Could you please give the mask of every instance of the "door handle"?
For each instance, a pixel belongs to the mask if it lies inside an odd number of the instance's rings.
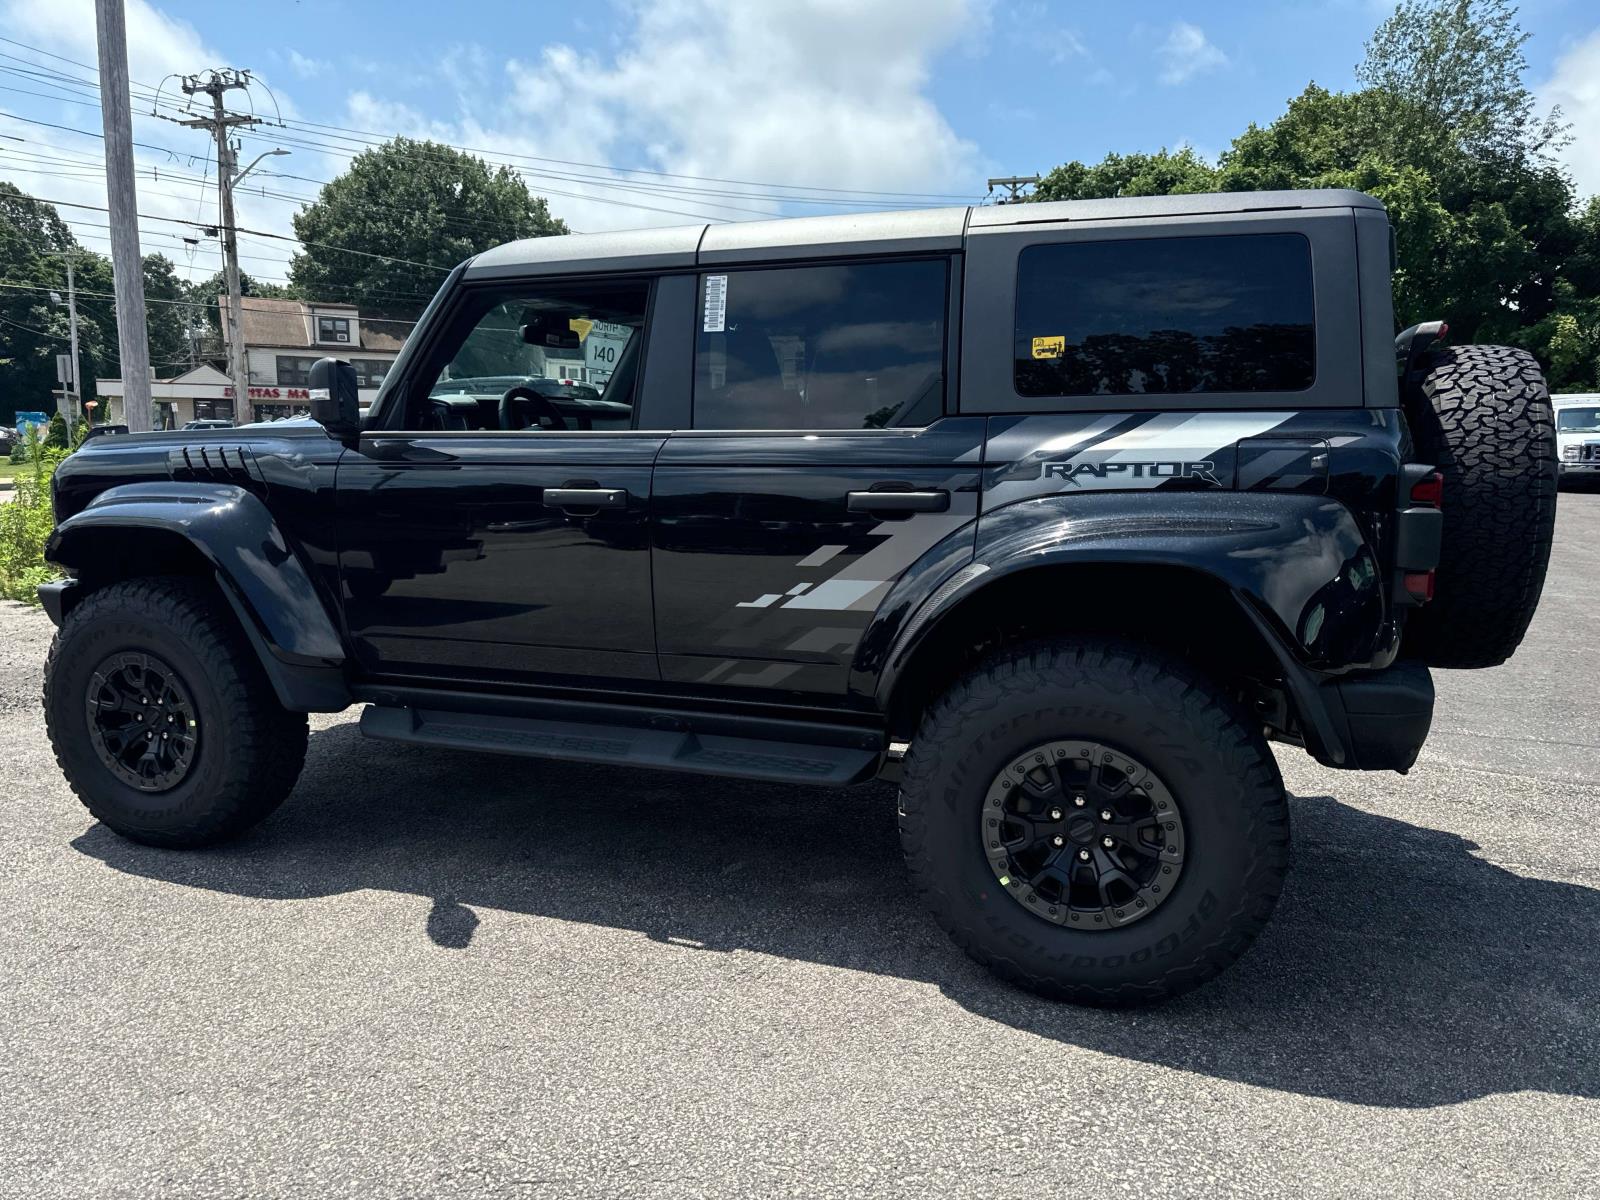
[[[570,510],[593,510],[626,508],[628,501],[627,489],[615,488],[545,488],[543,492],[543,503],[548,507]]]
[[[897,513],[946,512],[950,507],[950,493],[944,490],[900,491],[855,491],[847,493],[847,509],[851,512],[874,513]]]

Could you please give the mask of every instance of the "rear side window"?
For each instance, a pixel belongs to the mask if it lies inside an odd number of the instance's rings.
[[[1021,251],[1018,264],[1014,368],[1015,391],[1026,397],[1231,392],[1282,392],[1309,389],[1315,378],[1314,309],[1310,244],[1300,234],[1251,234],[1034,245]]]
[[[701,429],[859,429],[925,425],[941,415],[943,399],[947,263],[939,260],[755,269],[703,275],[698,314],[693,425]]]

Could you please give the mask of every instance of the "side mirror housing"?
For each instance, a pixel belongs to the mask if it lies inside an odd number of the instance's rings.
[[[330,435],[343,442],[351,442],[358,438],[360,427],[359,390],[356,370],[349,361],[328,357],[314,363],[309,372],[310,415],[327,430]]]

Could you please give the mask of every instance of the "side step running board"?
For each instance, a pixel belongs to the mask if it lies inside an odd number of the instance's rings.
[[[361,733],[376,739],[532,757],[648,767],[772,781],[837,786],[860,782],[875,775],[882,753],[861,747],[810,744],[680,730],[636,728],[624,725],[571,722],[540,718],[466,713],[372,704],[365,709],[360,722]]]

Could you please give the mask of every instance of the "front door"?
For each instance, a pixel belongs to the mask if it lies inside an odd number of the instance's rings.
[[[341,579],[347,627],[363,669],[376,674],[462,682],[585,679],[656,681],[648,531],[652,465],[666,435],[640,431],[652,280],[549,282],[468,289],[430,358],[394,426],[362,433],[358,452],[344,457],[337,481]],[[585,362],[586,340],[603,330],[607,365],[581,384],[570,380],[570,362]]]
[[[663,679],[755,697],[759,692],[838,695],[847,690],[852,661],[874,615],[905,573],[927,555],[970,556],[978,496],[983,418],[944,417],[951,259],[932,258],[726,270],[703,274],[697,328],[691,431],[674,434],[657,459],[653,511],[657,633]]]

